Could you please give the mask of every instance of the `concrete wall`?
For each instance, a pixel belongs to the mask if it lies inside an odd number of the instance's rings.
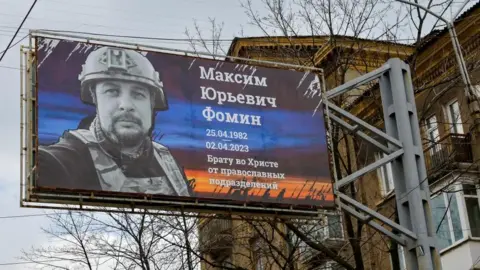
[[[441,254],[441,258],[443,269],[466,270],[474,269],[474,263],[476,263],[475,267],[476,266],[480,268],[480,241],[474,241],[470,240],[459,245],[449,250],[447,250]]]

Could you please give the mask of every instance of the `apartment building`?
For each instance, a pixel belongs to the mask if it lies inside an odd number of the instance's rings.
[[[237,38],[232,42],[228,54],[232,56],[323,67],[328,90],[362,74],[372,71],[384,64],[386,60],[396,57],[408,62],[411,66],[417,108],[424,144],[424,152],[429,184],[431,188],[431,207],[443,269],[480,269],[480,196],[479,169],[480,148],[477,143],[480,137],[473,124],[476,116],[470,111],[447,29],[433,31],[418,44],[403,44],[346,37],[329,37],[315,36],[290,38],[274,37]],[[220,219],[213,219],[200,225],[201,252],[207,258],[230,265],[240,266],[246,269],[281,269],[268,267],[270,258],[261,255],[261,243],[266,239],[260,239],[257,232],[244,221],[227,216]],[[354,186],[357,200],[388,217],[395,219],[395,199],[392,170],[387,165],[360,178]],[[362,258],[366,269],[407,269],[402,248],[366,225],[361,228],[362,234]],[[469,71],[472,82],[480,97],[480,4],[476,4],[460,16],[455,23],[457,33]],[[342,98],[342,106],[353,114],[382,129],[383,117],[378,86],[372,85],[352,91]],[[347,259],[350,264],[355,262],[343,216],[333,212],[321,220],[321,229],[310,235]],[[302,256],[292,264],[290,269],[343,269],[324,255],[304,245]],[[349,148],[338,149],[342,156],[351,155],[352,166],[357,169],[380,158],[381,154],[367,144],[354,144]],[[272,234],[272,239],[281,238],[275,246],[279,251],[289,254],[289,246],[278,233],[289,233],[285,226],[280,231]],[[215,269],[203,262],[202,269]]]

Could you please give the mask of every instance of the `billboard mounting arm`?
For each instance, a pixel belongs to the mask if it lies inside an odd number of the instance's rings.
[[[373,133],[384,139],[397,147],[402,147],[402,143],[398,140],[389,135],[364,121],[350,113],[333,104],[333,103],[327,100],[324,100],[325,104],[330,108],[345,117],[353,121],[357,124],[369,130]]]
[[[380,159],[375,162],[368,165],[343,178],[336,183],[335,186],[338,189],[354,181],[359,177],[382,166],[399,157],[404,153],[403,149],[401,149],[396,151],[391,154],[384,157]]]
[[[349,131],[353,134],[355,134],[369,143],[381,150],[385,153],[389,153],[391,152],[388,148],[388,147],[372,138],[363,132],[359,130],[358,129],[358,125],[353,126],[348,123],[335,115],[331,114],[330,117],[331,119]]]
[[[356,218],[361,222],[365,223],[371,226],[371,227],[389,237],[395,241],[403,246],[407,245],[406,244],[406,240],[402,238],[383,227],[378,223],[372,220],[374,216],[363,214],[357,211],[350,206],[342,202],[337,198],[336,203],[343,209]]]
[[[347,123],[338,117],[332,115],[331,119],[356,135],[370,142],[377,147],[382,145],[382,143],[357,130],[358,125],[387,141],[389,151],[385,151],[388,155],[339,180],[335,179],[334,190],[336,197],[335,202],[348,213],[406,247],[405,252],[407,267],[413,270],[437,270],[441,269],[438,251],[435,242],[435,233],[433,229],[428,185],[420,180],[426,178],[426,171],[417,116],[415,101],[409,66],[397,58],[393,58],[378,69],[337,87],[326,94],[325,105],[340,115],[348,119],[353,123]],[[399,224],[343,193],[338,189],[358,179],[362,175],[382,166],[391,161],[392,170],[394,175],[395,197],[399,219]],[[353,115],[349,112],[333,104],[329,99],[368,83],[378,78],[381,95],[385,127],[384,132]],[[397,230],[408,238],[406,239],[388,231],[372,219],[374,218]]]

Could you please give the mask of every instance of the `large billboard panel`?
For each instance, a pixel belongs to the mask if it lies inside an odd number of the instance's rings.
[[[161,201],[206,203],[219,206],[240,205],[275,209],[315,209],[333,207],[332,183],[330,178],[324,116],[319,104],[321,97],[321,85],[317,74],[276,68],[269,68],[167,53],[127,49],[119,45],[112,47],[70,40],[36,37],[36,120],[38,144],[35,153],[36,176],[31,183],[31,195],[41,201],[41,194],[57,194],[73,198],[80,195],[84,198],[148,198],[149,202]]]

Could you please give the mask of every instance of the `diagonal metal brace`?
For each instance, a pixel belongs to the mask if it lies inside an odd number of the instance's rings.
[[[368,165],[343,178],[335,183],[335,187],[337,190],[342,187],[354,181],[359,177],[384,165],[388,163],[392,160],[398,157],[404,153],[404,149],[400,149],[380,159],[375,162]]]
[[[417,236],[415,233],[408,229],[387,218],[381,214],[360,203],[346,195],[340,192],[339,191],[337,196],[349,203],[355,207],[383,222],[389,226],[396,229],[407,236],[408,237],[414,240],[417,240]]]
[[[389,135],[377,128],[371,125],[350,113],[340,108],[329,101],[325,100],[324,102],[328,107],[337,112],[343,116],[353,121],[357,124],[367,129],[391,143],[395,145],[400,148],[402,147],[402,143],[400,141]]]
[[[332,114],[328,117],[330,117],[330,119],[336,122],[348,130],[358,135],[358,136],[379,149],[388,154],[392,152],[392,151],[388,149],[388,147],[379,142],[358,129],[358,126],[353,126],[348,123],[342,119]]]
[[[327,92],[326,95],[327,99],[332,98],[333,98],[358,87],[380,77],[381,76],[390,69],[390,65],[388,64],[384,64],[383,66],[369,73],[363,75],[347,82],[346,83],[335,88]]]
[[[399,244],[405,246],[406,244],[406,240],[393,233],[371,219],[371,216],[366,216],[363,214],[357,211],[348,205],[342,203],[337,197],[336,202],[342,209],[343,209],[349,213],[354,216],[360,221],[365,223],[369,225],[376,230],[388,236],[394,240]]]

